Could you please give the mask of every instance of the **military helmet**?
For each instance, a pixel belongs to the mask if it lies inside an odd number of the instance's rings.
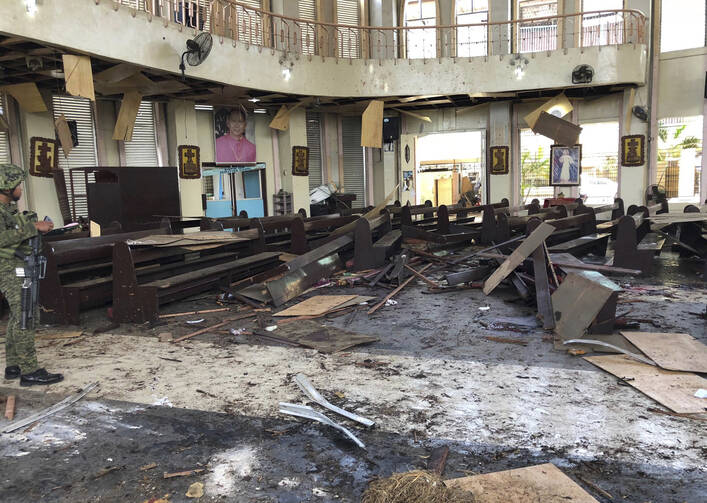
[[[25,171],[20,167],[16,165],[7,163],[0,163],[0,190],[12,190],[20,184],[25,179],[26,175]]]

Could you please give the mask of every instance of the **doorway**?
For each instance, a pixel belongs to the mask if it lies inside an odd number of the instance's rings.
[[[465,194],[468,200],[477,198],[480,205],[486,203],[485,154],[485,131],[477,130],[448,133],[436,133],[418,137],[415,143],[416,174],[415,178],[415,202],[420,205],[429,199],[434,206],[456,204]]]

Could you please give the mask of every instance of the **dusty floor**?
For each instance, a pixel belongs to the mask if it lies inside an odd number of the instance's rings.
[[[488,298],[479,290],[430,295],[419,284],[397,295],[398,305],[385,307],[369,318],[363,310],[324,322],[381,338],[380,342],[331,355],[225,334],[202,335],[180,345],[158,342],[156,334],[167,331],[177,336],[196,330],[181,318],[159,327],[124,325],[107,332],[74,340],[37,341],[41,360],[49,368],[65,371],[66,381],[45,389],[17,390],[17,383],[4,381],[0,394],[18,393],[17,417],[21,418],[96,380],[101,389],[69,409],[27,429],[0,437],[2,501],[139,502],[169,494],[171,502],[190,501],[184,494],[193,481],[205,483],[204,501],[250,502],[357,501],[370,478],[425,466],[431,449],[444,444],[451,448],[445,477],[455,477],[553,461],[601,502],[611,501],[586,483],[585,479],[613,495],[613,501],[694,503],[707,500],[707,422],[652,413],[662,406],[578,357],[555,351],[535,319],[535,310],[514,301],[511,289],[500,289]],[[707,291],[691,269],[697,265],[680,263],[673,254],[664,253],[655,279],[616,278],[625,289],[618,312],[652,322],[640,324],[643,331],[688,332],[705,342]],[[307,402],[291,378],[301,371],[330,401],[377,421],[370,431],[328,412],[329,416],[352,428],[368,448],[363,451],[326,426],[279,414],[279,401]],[[214,308],[213,295],[165,307],[164,312]],[[317,292],[385,295],[386,289],[336,287]],[[85,314],[87,332],[107,324],[104,309]],[[204,473],[164,480],[162,473],[204,468]],[[525,340],[526,346],[488,341],[489,335]],[[224,313],[212,313],[198,327],[217,323]],[[235,322],[227,328],[249,328],[251,322]],[[157,467],[142,472],[139,467],[153,463]]]

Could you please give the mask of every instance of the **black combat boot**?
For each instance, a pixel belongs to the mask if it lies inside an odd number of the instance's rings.
[[[19,366],[10,366],[5,368],[5,379],[7,380],[11,380],[19,378],[21,374],[21,371]]]
[[[41,368],[29,374],[25,374],[21,375],[20,384],[21,386],[44,385],[57,383],[63,380],[63,375],[58,373],[49,373],[43,368]]]

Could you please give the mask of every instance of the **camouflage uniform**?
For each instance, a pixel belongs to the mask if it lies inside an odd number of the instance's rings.
[[[19,366],[22,374],[31,373],[38,369],[34,340],[34,329],[20,330],[22,278],[16,277],[15,268],[24,266],[24,261],[15,255],[16,251],[26,254],[32,251],[26,240],[35,236],[38,232],[34,225],[36,214],[27,212],[19,212],[17,204],[13,202],[8,204],[0,202],[0,290],[8,302],[10,309],[10,314],[5,336],[6,340],[6,367]],[[25,175],[21,168],[7,164],[0,164],[0,190],[12,190],[24,179]]]

